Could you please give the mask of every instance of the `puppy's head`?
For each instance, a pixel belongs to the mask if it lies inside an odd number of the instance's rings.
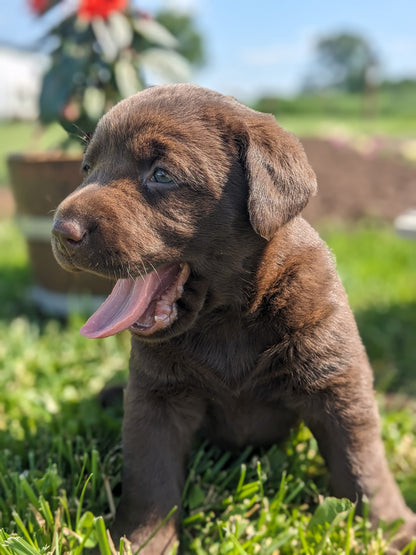
[[[121,102],[101,119],[86,151],[83,164],[85,178],[81,186],[62,202],[55,214],[52,245],[57,261],[68,270],[82,269],[118,280],[113,293],[83,328],[83,333],[90,337],[103,337],[128,328],[143,338],[161,340],[184,331],[206,310],[238,301],[244,283],[263,247],[288,221],[300,212],[315,189],[315,177],[296,138],[279,127],[273,117],[256,112],[225,96],[193,85],[172,85],[149,89]]]

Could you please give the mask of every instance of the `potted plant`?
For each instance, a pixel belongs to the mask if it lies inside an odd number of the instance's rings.
[[[65,315],[72,309],[90,309],[100,302],[100,295],[106,295],[112,284],[83,273],[70,275],[59,268],[52,255],[50,245],[51,214],[61,200],[79,185],[81,178],[80,169],[82,148],[75,146],[92,132],[103,113],[120,100],[144,88],[146,84],[146,70],[162,72],[167,81],[181,81],[189,79],[189,63],[178,51],[179,42],[167,29],[148,14],[136,9],[126,0],[29,0],[29,6],[42,19],[48,12],[57,22],[48,28],[40,43],[50,56],[50,66],[44,75],[39,102],[39,120],[44,125],[59,121],[68,133],[60,151],[11,155],[7,161],[17,208],[17,221],[26,237],[35,281],[31,294],[37,305],[46,312],[57,315]]]

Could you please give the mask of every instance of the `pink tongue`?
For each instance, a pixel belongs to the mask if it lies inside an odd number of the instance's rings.
[[[151,272],[142,278],[132,279],[119,279],[116,283],[110,295],[92,316],[88,320],[80,330],[80,333],[87,338],[97,338],[108,337],[126,329],[133,325],[147,309],[152,299],[152,294],[160,284],[160,280],[156,272]]]

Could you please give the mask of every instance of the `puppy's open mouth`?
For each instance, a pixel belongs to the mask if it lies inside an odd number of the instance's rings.
[[[184,285],[189,276],[190,270],[188,264],[170,264],[162,266],[155,270],[135,279],[119,279],[116,283],[111,294],[80,330],[81,334],[89,338],[98,338],[107,337],[127,329],[139,335],[149,335],[170,325],[177,319],[177,310],[176,301],[181,297]]]

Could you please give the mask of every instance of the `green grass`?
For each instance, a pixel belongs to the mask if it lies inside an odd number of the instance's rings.
[[[378,388],[387,391],[395,391],[416,395],[416,352],[414,342],[414,335],[416,331],[416,242],[398,238],[389,228],[369,225],[363,228],[351,229],[347,233],[334,229],[326,231],[325,236],[337,258],[339,273],[349,295],[350,303],[355,313],[362,337],[370,356]]]
[[[416,111],[414,101],[414,87],[408,90],[396,91],[379,91],[378,95],[366,101],[358,94],[334,93],[306,94],[290,98],[268,97],[260,98],[253,106],[259,110],[275,114],[280,124],[300,136],[326,136],[342,132],[351,134],[387,136],[391,138],[414,138],[414,132],[416,124]]]
[[[410,139],[414,138],[414,133],[416,126],[416,114],[412,116],[382,116],[370,119],[366,119],[358,115],[346,118],[321,114],[281,114],[277,113],[276,117],[279,124],[286,129],[301,137],[320,137],[337,136],[340,134],[374,136],[387,136],[391,138]]]
[[[82,337],[77,333],[83,319],[75,316],[65,323],[42,318],[24,292],[31,282],[24,244],[12,222],[0,222],[0,526],[0,555],[28,555],[32,553],[80,553],[98,543],[102,553],[110,553],[105,527],[110,524],[120,485],[121,458],[120,443],[121,406],[102,410],[96,396],[105,384],[125,381],[129,343],[128,334],[92,341]],[[383,554],[386,546],[381,529],[371,532],[366,516],[356,517],[351,503],[329,497],[327,475],[314,439],[304,426],[286,443],[266,451],[255,452],[248,448],[236,457],[208,443],[195,446],[184,493],[181,543],[185,553],[204,554],[345,554],[351,553]],[[388,227],[360,226],[352,229],[331,228],[323,232],[334,252],[375,371],[382,413],[383,434],[390,465],[409,504],[416,510],[416,414],[412,398],[416,393],[414,334],[416,326],[416,243],[398,238]],[[402,396],[383,395],[392,391],[402,391]]]

